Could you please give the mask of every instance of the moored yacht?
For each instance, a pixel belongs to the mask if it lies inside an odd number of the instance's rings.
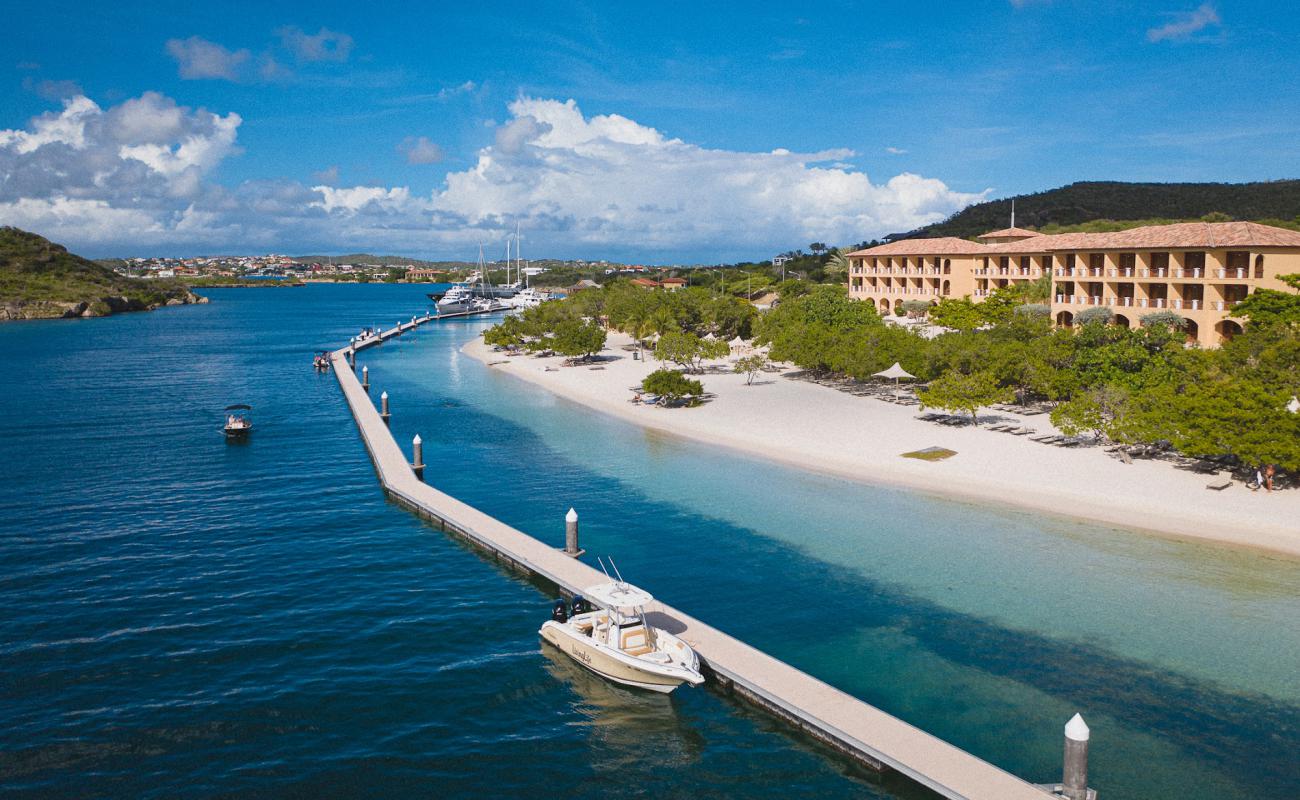
[[[644,608],[653,599],[649,593],[619,580],[590,587],[584,596],[575,597],[571,606],[567,607],[563,600],[557,600],[550,620],[543,624],[539,632],[542,638],[559,648],[588,670],[617,683],[667,694],[684,682],[694,686],[704,683],[696,653],[684,641],[647,623]],[[587,599],[596,603],[594,609]]]

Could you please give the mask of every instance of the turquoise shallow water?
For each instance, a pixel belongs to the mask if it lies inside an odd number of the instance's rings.
[[[389,325],[426,307],[419,286],[318,287],[212,291],[212,305],[85,321],[0,326],[8,382],[0,418],[0,676],[0,791],[34,796],[327,795],[469,796],[473,794],[775,796],[922,796],[898,781],[865,777],[769,720],[705,690],[652,699],[601,684],[542,651],[536,637],[547,598],[384,500],[333,379],[309,370],[310,350],[339,343],[363,324]],[[847,483],[713,451],[606,419],[490,370],[456,352],[482,323],[440,323],[363,355],[376,388],[391,392],[399,442],[421,433],[431,482],[528,532],[561,541],[563,511],[577,505],[589,553],[615,555],[627,575],[702,618],[1033,781],[1059,774],[1061,724],[1078,709],[1093,725],[1093,783],[1109,798],[1298,796],[1300,567],[1294,562]],[[222,405],[251,402],[258,428],[248,446],[226,446],[218,432]]]

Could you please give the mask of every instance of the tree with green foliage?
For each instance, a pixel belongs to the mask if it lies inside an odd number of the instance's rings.
[[[1076,324],[1081,326],[1093,323],[1108,324],[1114,320],[1115,314],[1113,310],[1108,307],[1102,306],[1095,306],[1084,309],[1075,316],[1074,321]]]
[[[603,349],[606,341],[606,331],[598,324],[575,317],[563,320],[557,324],[548,342],[551,349],[562,355],[586,359]]]
[[[903,302],[901,307],[904,313],[910,318],[917,318],[924,317],[931,307],[930,302],[919,300],[908,300]]]
[[[734,373],[746,374],[746,385],[752,385],[753,381],[757,374],[768,368],[771,360],[765,355],[761,353],[743,357],[737,360],[733,368]]]
[[[986,318],[979,304],[975,303],[968,297],[961,298],[943,298],[930,309],[928,315],[930,322],[938,326],[958,331],[972,331],[986,324]]]
[[[680,370],[660,369],[649,374],[642,382],[641,387],[644,393],[657,395],[668,406],[676,405],[685,399],[689,405],[696,405],[703,394],[703,387],[700,381],[687,378]]]
[[[1163,327],[1171,330],[1180,331],[1186,327],[1186,320],[1173,311],[1157,311],[1140,316],[1140,324],[1144,327],[1148,328]]]
[[[1285,326],[1300,326],[1300,293],[1296,293],[1262,288],[1258,288],[1232,308],[1232,316],[1247,319],[1251,325],[1264,327]],[[1279,276],[1281,280],[1293,289],[1300,291],[1300,274]]]
[[[1127,443],[1133,440],[1131,422],[1132,411],[1129,392],[1121,387],[1107,385],[1092,388],[1076,395],[1053,409],[1050,416],[1052,422],[1067,436],[1074,436],[1090,431],[1094,436]]]
[[[1011,392],[1004,387],[999,386],[996,378],[991,372],[981,371],[968,374],[956,371],[943,374],[917,393],[923,408],[936,408],[969,412],[973,424],[978,425],[978,408],[1006,401],[1011,398]]]
[[[670,362],[678,365],[688,372],[697,373],[702,372],[704,360],[723,358],[729,354],[730,349],[726,342],[720,340],[699,337],[692,333],[670,332],[661,336],[656,344],[654,355],[656,360]]]

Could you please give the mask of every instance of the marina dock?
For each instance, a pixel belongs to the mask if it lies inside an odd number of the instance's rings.
[[[945,797],[963,800],[1041,800],[1060,795],[1016,776],[817,679],[658,600],[646,609],[648,622],[687,641],[697,651],[713,686],[765,709],[806,734],[874,770],[894,770]],[[463,537],[507,565],[549,581],[571,596],[608,579],[603,573],[564,553],[560,546],[544,543],[434,488],[418,476],[350,365],[350,346],[331,353],[332,366],[383,487],[391,498],[444,531]],[[373,347],[437,318],[425,316],[356,343],[356,350]]]

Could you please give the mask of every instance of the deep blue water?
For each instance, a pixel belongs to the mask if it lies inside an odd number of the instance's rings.
[[[0,430],[0,792],[22,796],[497,796],[511,791],[549,796],[924,797],[901,781],[864,775],[767,718],[708,690],[649,697],[602,684],[541,648],[535,632],[548,611],[546,594],[384,500],[333,377],[310,370],[311,351],[338,345],[363,325],[389,326],[425,308],[425,286],[314,286],[272,290],[208,290],[212,304],[90,320],[0,326],[6,378]],[[712,451],[599,417],[457,354],[483,323],[449,320],[362,355],[376,389],[390,392],[399,443],[422,434],[430,482],[526,531],[561,542],[565,509],[578,507],[589,554],[613,554],[627,575],[684,609],[1035,782],[1059,776],[1061,725],[1078,709],[1094,728],[1092,782],[1108,798],[1298,797],[1300,568],[1290,561],[846,483]],[[247,445],[226,445],[219,432],[222,406],[250,402],[257,430]]]

